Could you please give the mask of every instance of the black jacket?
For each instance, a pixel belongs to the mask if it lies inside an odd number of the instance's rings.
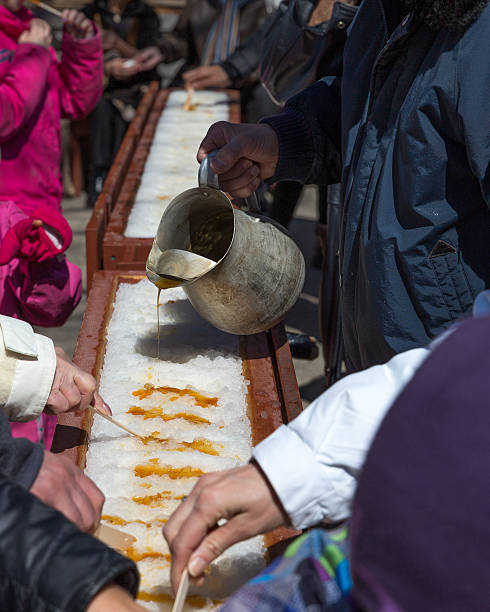
[[[137,49],[142,49],[156,44],[160,34],[160,29],[158,17],[155,11],[145,3],[140,0],[131,0],[126,6],[117,20],[109,9],[106,0],[95,0],[93,2],[82,9],[84,14],[105,30],[109,30],[114,32],[121,38]]]
[[[339,77],[342,73],[342,59],[344,46],[347,35],[347,28],[355,15],[356,9],[341,2],[336,2],[333,7],[332,14],[325,32],[327,42],[324,54],[318,66],[316,80],[326,75]],[[231,80],[234,87],[239,87],[258,69],[262,54],[262,42],[275,18],[277,12],[273,12],[246,42],[241,45],[236,50],[228,59],[220,64]],[[289,1],[283,0],[285,4]]]
[[[156,45],[160,35],[160,26],[158,16],[154,10],[144,2],[140,0],[130,0],[120,15],[115,15],[109,10],[106,0],[96,0],[82,9],[85,15],[96,23],[99,28],[113,32],[137,50]],[[141,86],[152,80],[159,79],[155,70],[141,72],[125,80],[116,80],[111,76],[105,86],[105,98],[120,98],[125,104],[129,104],[136,108],[141,98]],[[119,55],[113,50],[109,50],[104,53],[104,63]]]
[[[11,433],[9,421],[0,409],[0,475],[8,478],[26,489],[30,489],[40,469],[44,453],[43,447],[39,444],[35,444],[24,438],[13,438]]]
[[[105,585],[111,582],[120,585],[136,597],[138,586],[138,574],[135,564],[91,536],[83,533],[60,513],[50,508],[19,486],[3,476],[0,476],[0,610],[7,612],[84,612],[96,593]]]

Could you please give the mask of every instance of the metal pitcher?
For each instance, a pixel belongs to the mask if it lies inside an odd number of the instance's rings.
[[[234,208],[231,201],[219,188],[218,177],[211,171],[209,155],[201,165],[198,177],[199,187],[187,190],[174,198],[163,214],[146,265],[147,277],[161,288],[181,285],[197,312],[217,328],[232,334],[247,335],[267,330],[282,320],[297,300],[304,284],[305,272],[304,258],[298,246],[283,227],[261,214],[256,198],[247,200],[250,213]],[[195,258],[183,255],[186,251],[200,256]]]

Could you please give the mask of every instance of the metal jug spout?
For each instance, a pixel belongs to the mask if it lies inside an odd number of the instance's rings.
[[[216,262],[191,251],[179,249],[169,249],[162,251],[159,247],[157,243],[154,243],[146,264],[147,274],[150,273],[149,279],[159,286],[158,279],[164,278],[173,281],[177,284],[181,284],[195,280],[216,266]]]

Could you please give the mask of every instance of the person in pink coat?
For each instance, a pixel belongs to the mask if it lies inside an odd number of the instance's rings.
[[[63,11],[64,29],[60,62],[51,46],[51,29],[47,23],[34,17],[23,5],[23,0],[0,0],[0,314],[9,315],[42,326],[62,325],[81,297],[81,271],[62,255],[71,240],[71,230],[61,215],[62,183],[60,169],[61,150],[60,119],[64,117],[74,119],[84,118],[95,107],[103,91],[103,61],[100,37],[92,22],[75,10]],[[50,448],[57,417],[45,415],[30,423],[17,423],[12,428],[14,436],[26,437],[35,442],[44,442],[46,448]]]
[[[60,118],[81,119],[94,109],[103,91],[103,61],[100,37],[92,22],[75,10],[63,11],[64,29],[60,62],[51,46],[51,29],[45,21],[33,18],[32,13],[23,6],[23,0],[0,0],[0,201],[12,201],[28,215],[41,203],[61,210],[62,185],[60,169],[61,147]]]

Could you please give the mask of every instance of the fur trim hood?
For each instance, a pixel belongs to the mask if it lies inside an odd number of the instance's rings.
[[[424,20],[429,27],[434,30],[438,30],[461,31],[467,29],[478,17],[490,0],[401,0],[402,5],[406,10],[411,11]]]

